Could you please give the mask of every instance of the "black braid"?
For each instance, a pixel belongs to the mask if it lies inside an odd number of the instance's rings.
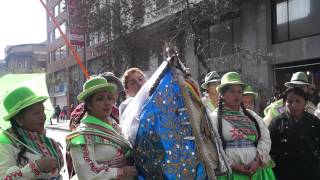
[[[261,132],[260,127],[257,121],[252,115],[252,114],[247,111],[243,103],[241,103],[241,107],[245,115],[250,118],[250,121],[251,119],[254,123],[257,129],[258,133],[257,140],[256,139],[255,144],[257,147],[258,140],[259,140],[261,136]]]
[[[218,100],[218,112],[217,116],[218,124],[218,132],[221,138],[222,143],[224,150],[225,148],[225,141],[223,136],[222,125],[223,108],[223,98],[220,96]]]
[[[22,148],[18,154],[18,156],[16,160],[17,165],[22,166],[26,164],[26,162],[27,164],[29,160],[25,155],[25,154],[27,150],[28,149],[24,146],[22,146]],[[19,140],[23,143],[26,144],[23,140],[20,134],[18,133],[17,128],[17,127],[21,127],[20,126],[16,121],[17,120],[11,119],[11,121],[10,122],[12,127],[11,128],[14,134],[17,138]]]
[[[78,116],[75,118],[70,119],[69,128],[71,130],[75,130],[80,124],[82,118],[84,117],[87,112],[89,112],[88,105],[88,104],[92,103],[92,101],[93,95],[90,96],[85,99],[83,112]]]

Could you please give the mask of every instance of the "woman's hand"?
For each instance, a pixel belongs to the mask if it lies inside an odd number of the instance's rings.
[[[121,168],[118,176],[120,176],[120,178],[127,177],[132,177],[137,175],[137,171],[135,166],[126,166],[122,168]]]
[[[58,168],[58,164],[56,160],[54,158],[48,157],[44,157],[35,161],[37,165],[41,172],[46,173],[47,173],[51,172],[57,168]]]
[[[259,155],[257,155],[255,159],[250,163],[248,169],[248,173],[251,175],[255,173],[260,166],[261,164],[262,163]]]
[[[235,164],[237,163],[231,165],[232,170],[242,174],[249,175],[248,170],[249,169],[245,166],[240,164]]]

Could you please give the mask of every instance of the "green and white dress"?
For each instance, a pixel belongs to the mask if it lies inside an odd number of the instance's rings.
[[[248,117],[244,115],[243,110],[235,111],[224,111],[222,119],[222,134],[225,144],[225,151],[230,160],[231,164],[237,163],[243,165],[249,165],[255,158],[258,152],[263,163],[262,167],[261,167],[251,176],[242,174],[234,171],[231,175],[231,180],[271,180],[275,179],[272,169],[274,164],[269,154],[271,147],[271,141],[269,132],[267,127],[261,118],[257,114],[252,111],[247,109],[247,110],[257,121],[259,125],[261,134],[260,138],[257,143],[255,143],[258,133],[257,129],[254,122]],[[218,125],[217,110],[210,114],[214,128],[218,129]],[[227,180],[229,176],[218,176],[218,180]]]
[[[72,179],[88,180],[93,179],[97,180],[100,179],[117,179],[121,177],[123,172],[121,168],[130,164],[132,156],[132,150],[127,140],[125,140],[119,131],[111,125],[93,116],[87,115],[82,119],[78,128],[73,132],[67,136],[66,141],[72,158],[73,166],[77,174]]]
[[[46,136],[44,131],[41,133],[28,131],[24,129],[16,127],[16,130],[22,138],[18,142],[16,137],[11,129],[6,130],[0,134],[0,179],[7,180],[13,180],[17,179],[21,180],[52,179],[62,179],[61,172],[64,164],[62,151],[61,150],[61,145],[52,139]],[[50,157],[55,159],[58,164],[58,168],[51,172],[47,173],[41,172],[41,171],[36,162],[38,160],[43,157]],[[29,148],[34,151],[27,149],[24,155],[27,159],[23,164],[17,164],[17,159],[20,152],[24,145],[22,145],[21,141]]]

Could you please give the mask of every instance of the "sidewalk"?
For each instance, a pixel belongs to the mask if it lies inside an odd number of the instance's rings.
[[[56,119],[52,119],[52,126],[49,122],[48,126],[47,124],[45,128],[60,130],[65,131],[69,131],[67,132],[71,131],[69,129],[69,122],[71,121],[67,120],[66,120],[61,121],[60,119],[58,123]]]

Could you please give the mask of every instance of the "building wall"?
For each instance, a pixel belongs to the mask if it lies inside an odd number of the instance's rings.
[[[20,44],[22,45],[17,45],[6,48],[6,55],[5,62],[6,60],[7,71],[10,73],[24,73],[41,72],[45,71],[45,63],[47,60],[47,58],[45,44]]]

